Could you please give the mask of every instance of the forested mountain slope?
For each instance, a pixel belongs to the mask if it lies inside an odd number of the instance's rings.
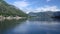
[[[26,17],[28,15],[25,13],[21,10],[12,5],[10,5],[6,2],[4,0],[0,0],[0,15],[7,16],[17,16]]]

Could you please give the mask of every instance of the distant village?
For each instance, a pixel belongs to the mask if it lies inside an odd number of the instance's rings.
[[[3,20],[7,19],[8,20],[16,19],[17,20],[22,19],[27,17],[21,17],[17,16],[13,17],[14,16],[3,17],[5,16],[0,16],[0,21]]]

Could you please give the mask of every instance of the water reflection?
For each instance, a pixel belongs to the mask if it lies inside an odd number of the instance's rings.
[[[21,19],[19,20],[8,20],[0,21],[0,30],[2,34],[3,32],[9,30],[7,29],[11,29],[15,27],[19,24],[19,25],[27,19]]]
[[[59,30],[60,32],[60,26],[59,28],[60,24],[58,23],[53,24],[55,23],[49,23],[45,22],[47,23],[43,22],[41,23],[39,20],[38,22],[34,21],[30,22],[32,21],[28,21],[28,24],[26,21],[24,24],[20,25],[13,30],[13,32],[21,34],[49,34],[47,33],[51,34],[55,33],[58,34],[56,33],[60,34]],[[44,25],[44,23],[45,23],[45,24]]]
[[[3,34],[60,34],[60,23],[56,21],[38,21],[38,20],[34,20],[34,21],[30,19],[30,20],[26,20],[26,21],[24,21],[22,20],[22,21],[20,20],[20,21],[18,20],[18,21],[13,21],[13,22],[12,21],[10,23],[16,22],[10,26],[14,25],[12,28],[11,27],[3,32]],[[18,24],[18,25],[14,25],[14,24]],[[5,21],[7,23],[7,21]],[[9,22],[9,21],[8,21]],[[20,24],[21,23],[21,24]]]

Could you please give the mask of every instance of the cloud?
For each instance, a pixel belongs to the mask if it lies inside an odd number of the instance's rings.
[[[17,7],[21,10],[25,12],[30,12],[26,10],[30,9],[27,7],[31,5],[31,4],[25,0],[21,0],[23,1],[16,1],[12,4]]]
[[[50,11],[60,11],[60,9],[56,6],[50,6],[46,5],[43,7],[41,7],[33,8],[34,5],[28,2],[26,1],[28,0],[23,0],[21,1],[16,1],[12,4],[14,5],[20,9],[21,10],[22,10],[27,13],[32,12],[39,12]],[[46,0],[48,2],[52,0]],[[33,3],[35,3],[34,1]],[[33,5],[33,6],[32,7],[32,5]]]
[[[12,4],[17,7],[21,10],[27,13],[28,13],[35,10],[33,8],[31,5],[32,5],[36,2],[32,3],[31,3],[26,0],[21,0],[23,1],[16,1]]]
[[[46,0],[48,2],[52,0]]]
[[[12,4],[19,8],[24,7],[26,7],[30,4],[28,2],[22,1],[17,1]]]
[[[28,14],[30,12],[34,12],[34,10],[36,10],[31,7],[27,8],[23,9],[25,10],[21,9]]]
[[[60,9],[56,6],[44,6],[46,7],[42,7],[36,8],[36,12],[40,12],[49,11],[54,11],[52,12],[56,11],[60,11]]]

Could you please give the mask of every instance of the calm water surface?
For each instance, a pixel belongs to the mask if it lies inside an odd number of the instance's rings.
[[[44,21],[32,20],[26,20],[20,21],[22,20],[18,21],[7,21],[7,19],[4,23],[4,26],[1,27],[2,30],[1,33],[6,34],[60,34],[60,23],[56,21]],[[10,24],[11,25],[8,25],[6,26],[5,22]],[[12,26],[10,23],[13,23]]]

